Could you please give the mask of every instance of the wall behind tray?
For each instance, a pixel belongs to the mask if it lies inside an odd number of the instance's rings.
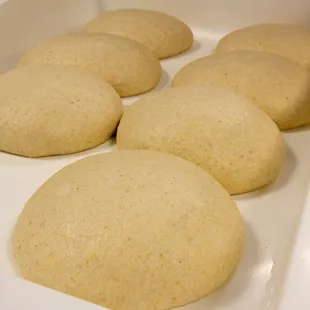
[[[0,5],[0,60],[9,57],[13,57],[40,41],[51,37],[74,29],[85,23],[99,13],[100,4],[100,0],[12,0],[8,0]]]

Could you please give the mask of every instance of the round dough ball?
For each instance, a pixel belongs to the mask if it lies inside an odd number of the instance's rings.
[[[150,149],[170,153],[188,160],[203,168],[222,184],[231,194],[245,193],[262,187],[272,182],[278,175],[284,162],[285,148],[281,133],[273,121],[261,110],[246,98],[231,91],[219,87],[207,85],[177,87],[145,96],[127,108],[118,128],[117,137],[117,143],[120,149]]]
[[[162,59],[177,55],[191,48],[193,41],[193,34],[191,30],[188,26],[178,19],[165,13],[148,10],[136,9],[120,9],[118,10],[106,12],[88,23],[85,27],[86,31],[90,32],[103,33],[101,32],[111,33],[127,37],[144,45],[150,49],[160,59]]]
[[[221,39],[217,47],[217,52],[224,52],[240,50],[249,50],[270,52],[293,60],[310,69],[310,29],[301,26],[289,24],[259,24],[246,27],[232,32]]]
[[[27,203],[17,222],[13,236],[13,249],[16,262],[22,274],[26,279],[90,301],[112,309],[125,310],[156,310],[169,309],[192,302],[205,296],[222,285],[236,268],[242,253],[244,241],[244,231],[242,219],[236,205],[228,194],[212,177],[196,166],[182,159],[163,153],[148,151],[124,151],[101,154],[89,157],[66,167],[50,178],[33,196]]]
[[[42,43],[31,49],[23,56],[18,66],[38,64],[58,64],[76,67],[86,71],[97,75],[113,86],[122,97],[132,96],[146,92],[154,88],[159,82],[162,70],[160,63],[156,57],[146,48],[138,43],[124,37],[110,34],[73,33],[54,38]]]
[[[275,121],[279,128],[283,130],[291,129],[310,124],[310,94],[309,90],[310,76],[310,72],[305,68],[292,60],[269,53],[249,51],[239,51],[235,52],[214,54],[194,61],[183,68],[175,77],[172,84],[174,86],[180,86],[196,84],[211,84],[227,87],[245,96],[254,102]]]
[[[121,100],[116,91],[108,84],[101,79],[91,74],[87,74],[74,68],[48,65],[39,65],[15,69],[0,76],[0,150],[6,152],[29,157],[40,157],[52,155],[69,154],[92,148],[108,140],[115,131],[123,112]]]

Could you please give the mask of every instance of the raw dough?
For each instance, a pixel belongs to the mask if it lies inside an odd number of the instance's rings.
[[[61,66],[39,65],[15,69],[0,76],[0,150],[6,152],[29,157],[39,157],[53,155],[74,153],[94,147],[108,140],[115,130],[122,115],[123,111],[120,97],[112,87],[101,79],[91,74],[88,74],[77,69]]]
[[[106,12],[88,23],[85,27],[85,30],[91,32],[106,32],[124,36],[136,41],[146,46],[152,51],[154,52],[159,59],[167,58],[181,53],[191,48],[193,41],[193,34],[189,27],[177,18],[163,13],[149,10],[135,9],[120,9],[118,10]]]
[[[264,24],[252,25],[235,31],[230,33],[221,39],[217,47],[217,52],[223,52],[241,50],[252,50],[269,52],[283,56],[295,61],[310,69],[310,29],[302,26],[289,24],[280,24],[272,23],[270,24]]]
[[[148,151],[121,151],[91,156],[66,167],[50,178],[34,195],[27,203],[15,227],[13,238],[14,257],[23,276],[29,280],[116,310],[161,310],[175,307],[192,302],[205,296],[222,285],[236,268],[241,256],[244,240],[243,222],[237,207],[224,189],[211,177],[200,168],[184,160],[171,155]]]
[[[212,84],[227,87],[247,97],[252,100],[276,122],[280,129],[284,130],[291,129],[310,124],[310,72],[305,68],[299,64],[286,58],[266,52],[244,51],[214,54],[194,61],[183,68],[175,77],[173,81],[173,86],[181,86],[193,84]]]
[[[281,134],[274,122],[261,110],[254,104],[244,97],[224,88],[208,85],[177,87],[146,95],[125,110],[117,132],[117,143],[120,149],[146,149],[162,151],[182,157],[196,164],[206,170],[216,179],[232,194],[248,192],[259,188],[272,182],[278,175],[284,162],[285,152],[284,142]]]
[[[60,64],[68,66],[73,66],[95,74],[102,78],[113,86],[122,97],[132,96],[146,92],[154,88],[158,83],[160,79],[162,70],[158,59],[145,47],[127,38],[115,35],[108,34],[73,33],[54,38],[42,43],[31,49],[23,56],[19,64],[20,66],[46,63],[53,64]]]

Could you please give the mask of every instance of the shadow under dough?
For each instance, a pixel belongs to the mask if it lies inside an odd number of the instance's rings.
[[[169,57],[169,58],[162,59],[162,61],[165,61],[171,59],[177,59],[184,56],[195,53],[195,52],[199,51],[202,47],[202,46],[201,42],[200,42],[196,40],[193,43],[192,47],[188,50],[177,55]]]
[[[169,85],[170,81],[170,77],[168,73],[163,69],[162,72],[161,78],[159,83],[158,84],[152,91],[157,91],[161,90],[165,88]]]

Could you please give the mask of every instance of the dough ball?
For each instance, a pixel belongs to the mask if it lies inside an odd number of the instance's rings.
[[[221,39],[217,47],[217,52],[224,52],[240,50],[249,50],[270,52],[293,60],[310,69],[310,29],[301,26],[289,24],[257,24],[259,25],[254,25],[243,28],[230,33]]]
[[[245,96],[254,102],[273,119],[281,130],[291,129],[310,124],[310,73],[307,69],[295,62],[286,58],[265,52],[245,51],[215,54],[194,61],[183,68],[175,77],[173,81],[173,86],[181,86],[195,84],[212,84],[227,87]]]
[[[65,35],[51,39],[38,45],[27,52],[22,58],[19,64],[20,66],[38,64],[58,64],[76,67],[86,71],[97,75],[113,86],[122,97],[132,96],[146,92],[154,88],[158,83],[160,79],[162,70],[158,59],[146,48],[138,43],[124,37],[110,34],[75,33]]]
[[[69,154],[92,148],[108,140],[115,131],[123,112],[121,100],[116,91],[108,84],[101,79],[91,74],[86,73],[74,68],[48,65],[39,65],[19,68],[13,70],[0,76],[0,150],[6,152],[29,157],[41,157],[50,155]]]
[[[13,245],[15,260],[22,274],[26,279],[90,301],[112,309],[123,310],[159,310],[177,307],[200,299],[221,286],[235,269],[241,257],[244,240],[243,222],[237,207],[226,191],[210,176],[198,167],[180,158],[163,153],[148,151],[124,151],[101,154],[89,157],[66,167],[50,178],[33,196],[27,203],[17,222],[13,236]]]
[[[120,149],[150,149],[170,153],[188,160],[196,164],[208,172],[216,179],[232,194],[245,193],[262,187],[272,182],[278,175],[284,162],[285,148],[281,133],[273,121],[261,110],[246,98],[231,91],[219,87],[207,85],[178,87],[147,95],[127,108],[118,128],[117,143]]]
[[[101,32],[111,33],[127,37],[144,45],[150,49],[160,59],[171,57],[190,49],[193,43],[193,34],[190,28],[180,20],[164,13],[154,11],[138,9],[120,9],[118,10],[106,12],[88,23],[85,27],[86,31],[90,32],[103,33]]]

